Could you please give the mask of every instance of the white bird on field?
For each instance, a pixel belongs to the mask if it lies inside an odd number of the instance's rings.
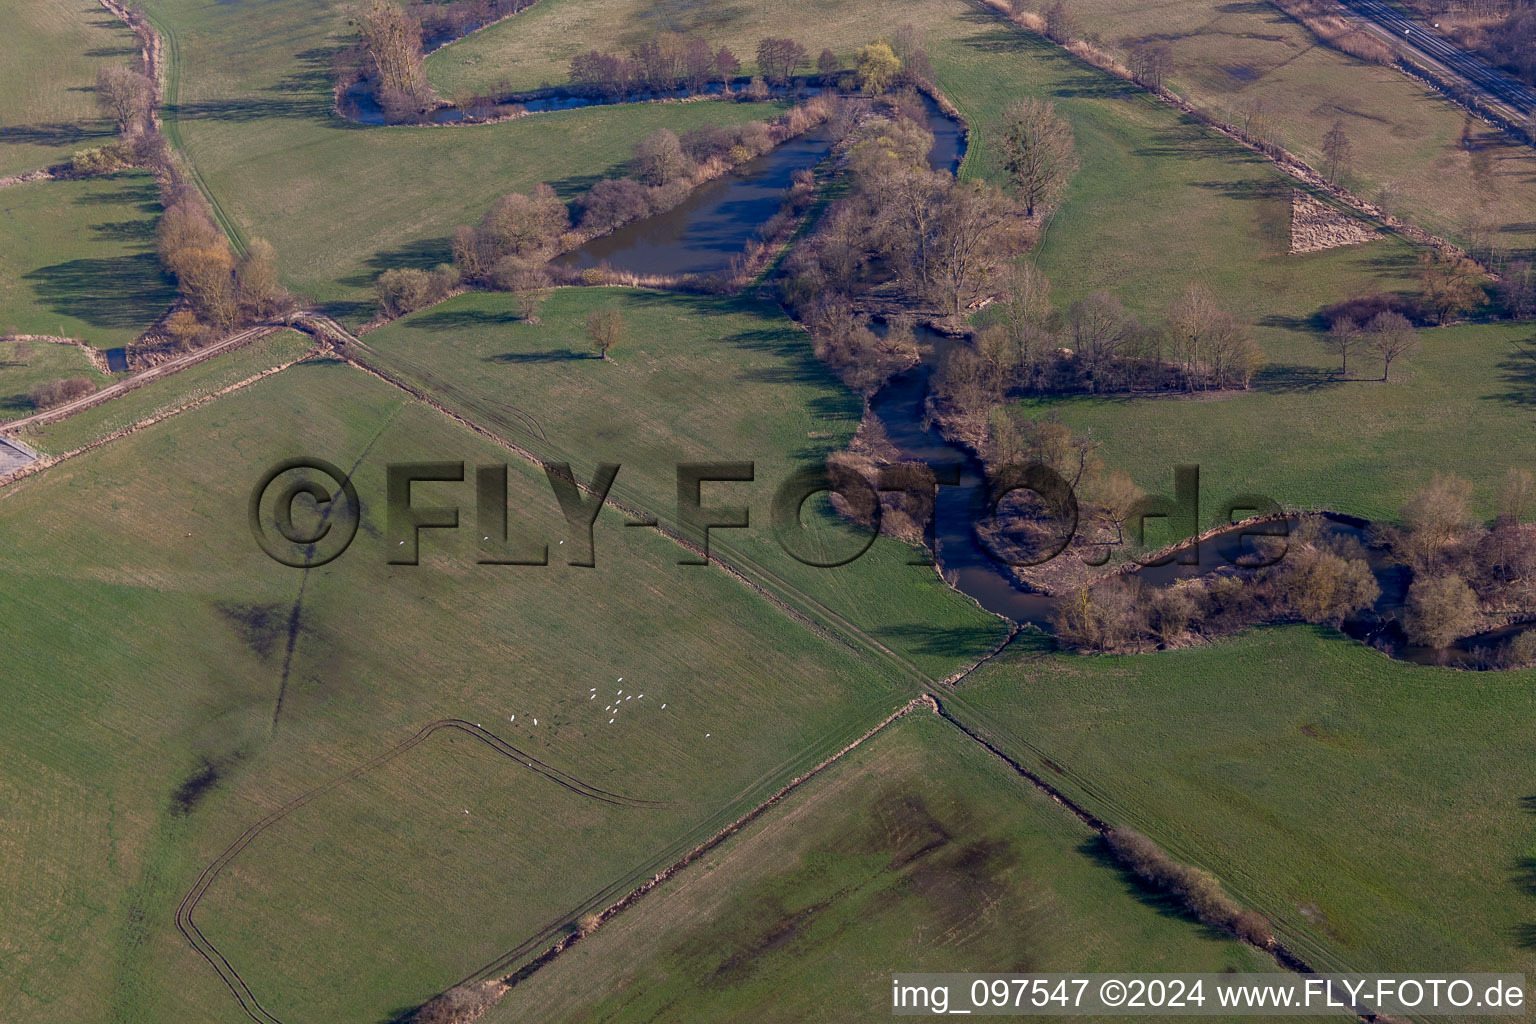
[[[664,702],[661,706],[663,709],[667,706]]]
[[[509,722],[515,722],[515,714],[514,714],[510,716],[509,717]]]
[[[532,724],[536,726],[537,724],[537,718],[533,718],[532,720]]]

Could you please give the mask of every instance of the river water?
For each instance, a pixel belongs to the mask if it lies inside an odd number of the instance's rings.
[[[813,168],[829,155],[834,141],[826,125],[802,135],[712,181],[697,187],[682,204],[662,213],[630,223],[554,260],[557,265],[579,268],[603,265],[640,274],[672,275],[707,274],[723,271],[754,237],[758,229],[777,212],[796,171]],[[936,139],[928,160],[933,169],[956,170],[964,149],[964,127],[944,115],[936,103],[925,96],[927,126]]]

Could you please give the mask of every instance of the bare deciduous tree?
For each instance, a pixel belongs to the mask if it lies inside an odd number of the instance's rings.
[[[1166,78],[1173,72],[1172,50],[1166,44],[1140,43],[1133,47],[1130,54],[1129,66],[1133,75],[1138,82],[1153,92],[1161,92]]]
[[[1005,165],[1028,216],[1033,216],[1038,207],[1053,202],[1062,194],[1070,177],[1079,167],[1071,125],[1057,113],[1052,102],[1032,98],[1012,103],[1006,111],[1002,129]]]
[[[131,135],[141,130],[148,121],[154,101],[154,82],[147,76],[123,67],[106,67],[99,70],[96,82],[96,99],[101,108],[115,121],[118,131],[124,135]]]
[[[1363,345],[1365,340],[1358,323],[1349,317],[1339,317],[1333,321],[1327,334],[1322,337],[1322,341],[1326,348],[1341,359],[1341,376],[1348,377],[1348,359],[1351,353],[1358,351]]]
[[[1366,326],[1366,334],[1372,348],[1383,361],[1382,381],[1389,381],[1391,364],[1397,359],[1409,355],[1419,347],[1419,339],[1410,322],[1401,313],[1385,311],[1375,315]]]
[[[610,351],[622,342],[626,326],[622,316],[616,309],[590,312],[586,322],[586,330],[590,341],[601,359],[608,360]]]

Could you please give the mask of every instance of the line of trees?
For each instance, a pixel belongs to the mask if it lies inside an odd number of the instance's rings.
[[[96,97],[99,105],[115,119],[120,136],[115,144],[75,155],[74,165],[79,173],[105,173],[127,166],[145,167],[155,175],[163,210],[157,226],[157,256],[164,271],[175,279],[183,305],[165,321],[165,331],[183,349],[202,345],[216,335],[293,309],[294,300],[278,281],[274,249],[264,239],[253,239],[244,256],[237,258],[224,234],[215,225],[208,204],[192,182],[184,162],[157,129],[153,114],[159,91],[153,79],[137,68],[103,68],[97,78]],[[140,35],[152,31],[139,14],[130,14],[130,22]]]
[[[188,194],[163,212],[157,231],[157,251],[162,265],[174,276],[185,305],[167,320],[167,330],[182,348],[196,347],[214,336],[285,312],[293,308],[293,299],[279,283],[274,248],[263,239],[252,239],[244,255],[237,257],[222,232],[215,226],[200,200]]]
[[[616,99],[636,91],[664,92],[682,88],[698,93],[713,83],[729,82],[740,70],[741,60],[727,47],[714,48],[707,40],[671,32],[660,32],[626,55],[593,50],[571,57],[569,83],[579,90],[599,94],[609,99]]]
[[[1115,294],[1098,290],[1061,311],[1052,307],[1049,280],[1029,263],[1012,267],[1002,282],[1000,296],[970,344],[952,345],[935,379],[935,389],[950,414],[973,425],[986,423],[994,407],[1020,392],[1085,392],[1099,394],[1129,391],[1197,391],[1247,388],[1263,359],[1250,330],[1222,307],[1207,287],[1191,283],[1169,306],[1161,324],[1148,324],[1129,314]]]

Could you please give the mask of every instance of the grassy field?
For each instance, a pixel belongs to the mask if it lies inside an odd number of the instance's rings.
[[[973,130],[962,174],[1002,182],[1005,176],[993,135],[1008,103],[1024,95],[1049,97],[1072,122],[1082,165],[1037,257],[1057,285],[1059,301],[1068,302],[1096,288],[1114,289],[1134,311],[1155,317],[1192,279],[1207,283],[1238,313],[1261,328],[1265,345],[1292,358],[1308,350],[1305,315],[1357,291],[1410,289],[1411,247],[1392,239],[1303,257],[1288,255],[1291,181],[1263,161],[1126,85],[976,8],[956,2],[888,7],[846,0],[830,6],[793,3],[729,9],[716,32],[745,51],[757,36],[769,31],[795,34],[814,50],[824,44],[849,52],[872,34],[910,21],[922,32],[942,90],[956,102]],[[430,58],[437,75],[461,66],[486,79],[505,73],[550,76],[539,55],[552,53],[551,32],[574,19],[591,28],[582,44],[624,46],[631,27],[665,23],[671,8],[644,0],[547,0],[528,12],[438,51]]]
[[[242,236],[258,229],[277,245],[289,283],[341,313],[364,314],[371,278],[390,265],[431,265],[445,258],[450,228],[478,216],[494,195],[547,179],[566,196],[619,169],[634,140],[662,124],[680,130],[705,122],[763,116],[749,107],[709,103],[582,110],[481,127],[367,129],[330,117],[324,60],[342,27],[324,10],[293,0],[260,5],[191,6],[186,0],[159,0],[149,7],[178,57],[177,100],[168,113],[168,131],[184,142],[229,224]],[[880,31],[910,20],[922,31],[940,83],[977,129],[963,172],[997,178],[1001,170],[989,137],[1007,102],[1022,95],[1051,96],[1074,122],[1085,165],[1040,257],[1065,288],[1086,290],[1098,283],[1126,284],[1131,305],[1160,310],[1193,276],[1230,288],[1232,303],[1256,315],[1326,304],[1355,289],[1403,287],[1409,250],[1391,241],[1291,262],[1284,257],[1290,183],[1247,154],[1110,78],[958,0],[893,8],[859,0],[832,5],[784,4],[723,14],[717,34],[742,50],[764,30],[798,33],[813,51],[826,44],[847,51]],[[432,57],[437,72],[483,47],[473,73],[530,86],[552,76],[541,42],[557,31],[584,46],[609,44],[604,33],[667,20],[662,11],[624,0],[547,0],[532,10],[443,50]],[[571,20],[607,27],[590,35],[572,30]],[[446,92],[471,83],[467,80],[439,82]]]
[[[1527,722],[1532,712],[1534,673],[1464,673],[1401,664],[1330,631],[1298,626],[1254,631],[1210,648],[1120,658],[1020,655],[998,659],[967,680],[951,705],[957,716],[1110,823],[1140,828],[1179,856],[1214,871],[1233,892],[1274,919],[1283,938],[1320,970],[1531,970],[1536,901],[1528,877],[1536,842],[1531,826],[1531,788],[1527,774],[1509,769],[1536,756]]]
[[[331,115],[329,56],[347,30],[338,8],[305,0],[274,0],[260,4],[206,4],[183,0],[155,0],[146,5],[175,60],[174,93],[166,115],[167,134],[188,152],[226,227],[242,240],[259,235],[275,245],[286,283],[340,315],[365,319],[372,314],[371,285],[380,271],[399,266],[433,266],[450,258],[449,237],[454,226],[477,221],[497,196],[547,181],[568,199],[602,177],[620,175],[636,141],[663,125],[681,131],[702,125],[771,118],[783,110],[782,104],[660,104],[551,113],[495,125],[459,127],[364,127]]]
[[[174,298],[174,287],[161,272],[154,251],[154,231],[160,207],[153,179],[142,173],[126,172],[99,179],[36,182],[0,190],[0,333],[46,334],[81,338],[99,348],[119,347],[131,341],[164,312]]]
[[[1390,235],[1362,245],[1297,257],[1289,254],[1290,200],[1295,183],[1261,159],[1119,81],[1082,64],[1060,50],[978,11],[956,23],[953,37],[929,42],[941,84],[975,125],[963,172],[1001,182],[1006,178],[994,133],[1007,105],[1022,94],[1050,97],[1072,122],[1081,165],[1034,258],[1054,283],[1057,304],[1065,304],[1099,288],[1113,291],[1135,313],[1156,320],[1191,281],[1206,284],[1233,313],[1254,326],[1269,357],[1289,361],[1315,359],[1311,313],[1343,298],[1364,292],[1410,290],[1414,250]]]
[[[950,725],[922,711],[899,721],[762,818],[512,990],[485,1021],[706,1021],[885,1020],[890,1018],[890,975],[899,971],[1170,971],[1273,971],[1269,958],[1187,921],[1104,863],[1102,849],[1089,831]]]
[[[1104,460],[1127,471],[1150,491],[1171,493],[1173,466],[1184,462],[1201,465],[1203,513],[1212,520],[1223,514],[1215,504],[1230,494],[1258,491],[1286,505],[1337,510],[1369,518],[1396,519],[1401,506],[1436,473],[1454,473],[1473,482],[1476,512],[1491,518],[1505,470],[1528,465],[1523,454],[1536,446],[1536,421],[1530,413],[1536,398],[1536,362],[1515,343],[1532,338],[1532,324],[1459,326],[1421,331],[1423,350],[1409,362],[1394,364],[1391,383],[1379,381],[1381,363],[1368,355],[1350,365],[1355,379],[1345,380],[1311,366],[1273,365],[1262,372],[1254,389],[1202,399],[1177,398],[1120,400],[1087,397],[1022,403],[1027,416],[1056,411],[1073,429],[1090,430],[1104,442]]]
[[[824,48],[831,48],[851,68],[856,49],[903,23],[925,30],[942,31],[963,8],[957,3],[913,0],[877,5],[864,0],[833,0],[824,4],[801,0],[767,0],[754,4],[692,4],[655,0],[542,0],[529,10],[435,51],[428,59],[429,77],[435,87],[447,96],[459,91],[495,91],[504,79],[515,91],[568,83],[571,56],[593,49],[626,52],[662,30],[702,36],[716,47],[728,46],[744,64],[741,74],[755,73],[755,45],[765,36],[791,35],[807,47],[813,58]]]
[[[1354,144],[1349,185],[1370,197],[1383,182],[1396,181],[1404,192],[1403,211],[1411,220],[1465,242],[1473,240],[1467,226],[1485,217],[1497,225],[1498,245],[1506,252],[1536,254],[1536,225],[1529,213],[1536,205],[1536,151],[1508,142],[1434,91],[1392,69],[1362,62],[1323,45],[1304,27],[1265,2],[1212,4],[1198,0],[1078,0],[1071,9],[1086,31],[1093,31],[1122,56],[1133,43],[1148,39],[1171,47],[1175,69],[1170,85],[1198,105],[1236,121],[1259,100],[1266,106],[1278,141],[1316,166],[1323,166],[1322,139],[1336,120],[1342,121]],[[1472,147],[1461,145],[1463,130],[1471,132]]]
[[[134,35],[94,0],[32,0],[4,5],[0,12],[0,94],[6,97],[5,113],[0,119],[0,177],[31,171],[68,159],[75,150],[101,145],[114,135],[114,126],[101,117],[92,94],[97,70],[108,65],[127,65],[137,56],[138,46]]]
[[[26,428],[20,437],[36,450],[50,455],[72,451],[126,427],[181,408],[208,395],[299,357],[314,345],[311,338],[295,331],[282,331],[133,390],[101,404],[62,419]]]
[[[712,531],[710,544],[734,565],[813,617],[836,626],[843,618],[935,679],[946,676],[982,656],[1006,636],[1005,625],[944,586],[931,568],[908,565],[916,553],[905,544],[884,538],[853,564],[833,569],[811,568],[787,556],[777,543],[769,515],[773,494],[795,468],[846,447],[862,414],[862,404],[812,356],[809,338],[774,306],[746,299],[687,296],[635,289],[571,288],[554,291],[535,327],[518,321],[510,295],[470,294],[404,319],[365,336],[385,368],[424,388],[456,410],[542,457],[569,460],[582,480],[590,480],[599,462],[622,464],[612,495],[669,523],[675,523],[678,462],[752,461],[756,470],[753,483],[706,485],[705,504],[747,505],[750,529]],[[590,311],[616,309],[626,320],[626,338],[607,362],[593,357],[583,329]],[[815,527],[796,538],[831,552],[850,539],[807,506],[807,521]]]
[[[0,341],[0,421],[15,419],[31,414],[34,410],[28,396],[29,390],[39,384],[71,377],[84,376],[100,387],[111,381],[111,377],[98,371],[86,354],[75,346],[32,341],[26,342]]]
[[[498,787],[494,774],[453,810],[484,808],[539,827],[482,851],[422,822],[408,857],[392,831],[348,823],[385,821],[411,807],[397,787],[458,780],[431,752],[347,793],[346,811],[294,817],[218,882],[199,921],[236,964],[286,1006],[326,1005],[330,1019],[378,1019],[475,969],[487,949],[510,949],[603,892],[631,886],[904,702],[912,692],[874,661],[805,627],[723,572],[677,566],[678,547],[607,512],[597,524],[598,569],[567,568],[558,557],[558,509],[545,481],[514,461],[509,474],[512,517],[556,553],[549,568],[479,566],[473,537],[474,485],[417,485],[416,503],[462,505],[465,530],[424,536],[422,566],[391,566],[383,497],[386,463],[443,459],[492,464],[505,453],[425,406],[343,364],[309,362],[0,491],[6,536],[0,615],[25,642],[12,652],[0,731],[10,752],[0,786],[6,809],[0,844],[12,852],[0,870],[0,1003],[29,1020],[240,1020],[228,991],[173,929],[173,908],[203,868],[252,822],[321,781],[351,769],[441,716],[480,722],[534,756],[604,789],[664,802],[612,829],[548,801],[541,787]],[[352,468],[366,511],[354,549],[326,567],[305,573],[270,562],[252,540],[246,512],[250,490],[266,466],[305,453]],[[289,857],[329,845],[357,853],[359,889],[297,894]],[[375,959],[377,939],[406,931],[412,945],[393,953],[416,966],[394,972]],[[647,694],[619,715],[599,714],[613,688]],[[465,917],[491,901],[499,909],[465,942]],[[401,894],[385,921],[372,886],[388,882]],[[272,962],[274,945],[324,954]],[[307,907],[299,931],[285,911],[301,898]],[[305,862],[339,886],[320,857]],[[357,984],[337,990],[333,968]]]

